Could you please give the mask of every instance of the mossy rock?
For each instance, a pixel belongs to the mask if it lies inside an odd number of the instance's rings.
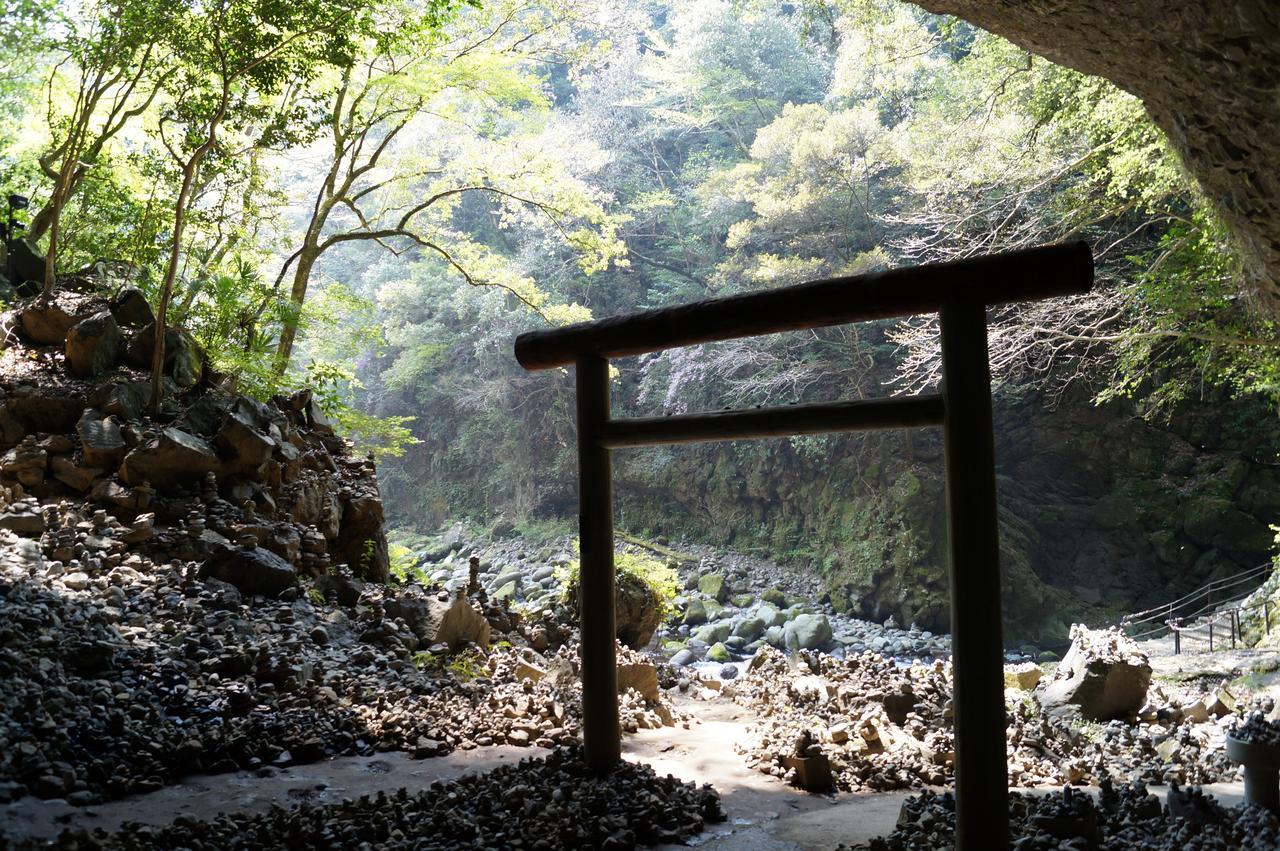
[[[722,603],[727,599],[729,591],[728,586],[723,575],[714,573],[702,576],[699,580],[698,587],[699,591],[709,598]]]
[[[739,608],[747,608],[753,605],[756,601],[756,597],[748,593],[736,594],[731,597],[731,601],[733,605]]]
[[[788,607],[788,599],[785,593],[776,588],[770,588],[761,593],[760,597],[763,602],[771,604],[781,609]]]
[[[722,642],[729,637],[732,628],[728,622],[722,623],[708,624],[701,627],[694,632],[692,637],[707,644],[714,644]]]
[[[682,621],[685,625],[696,626],[706,623],[708,619],[707,611],[703,601],[696,599],[690,599],[686,607]]]
[[[731,655],[727,647],[723,643],[717,642],[710,647],[706,654],[706,658],[711,661],[722,663],[731,661]]]

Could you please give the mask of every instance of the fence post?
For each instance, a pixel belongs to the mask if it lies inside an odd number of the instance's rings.
[[[1176,622],[1172,622],[1172,626],[1174,637],[1174,655],[1180,655],[1181,641],[1180,623],[1175,621]]]
[[[1214,626],[1214,621],[1211,617],[1208,624],[1208,635],[1209,651],[1213,652]]]
[[[1232,649],[1236,649],[1236,640],[1238,628],[1238,610],[1232,610],[1231,615],[1231,619],[1229,624],[1229,628],[1231,631],[1231,645]]]
[[[1270,628],[1270,604],[1268,599],[1264,603],[1264,615],[1265,627],[1264,634],[1269,634]]]

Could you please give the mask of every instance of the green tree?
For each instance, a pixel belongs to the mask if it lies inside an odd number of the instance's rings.
[[[160,44],[162,24],[154,5],[123,0],[106,0],[61,16],[56,28],[64,33],[53,46],[56,57],[47,81],[47,122],[54,139],[39,159],[40,170],[54,183],[45,204],[32,220],[27,237],[34,241],[48,235],[44,289],[47,296],[54,286],[60,241],[61,214],[66,204],[101,158],[105,146],[152,105],[170,68],[165,48]]]
[[[454,215],[466,195],[484,195],[510,216],[527,207],[547,217],[582,257],[584,267],[605,265],[616,251],[608,218],[569,175],[535,153],[523,155],[520,141],[504,142],[502,127],[529,121],[528,115],[545,109],[548,102],[538,77],[529,70],[532,58],[545,47],[546,34],[571,22],[573,9],[500,2],[483,11],[473,10],[453,21],[446,36],[433,15],[407,14],[394,37],[371,45],[363,62],[340,70],[326,107],[322,172],[302,232],[301,243],[283,264],[277,282],[291,275],[292,316],[284,321],[277,349],[276,371],[287,369],[301,314],[317,261],[329,250],[358,243],[375,244],[397,255],[412,248],[438,255],[469,283],[499,286],[536,311],[544,311],[548,298],[528,277],[512,274],[508,265],[494,260],[484,246],[454,226]]]
[[[354,61],[359,35],[373,25],[372,9],[353,0],[308,0],[265,4],[243,0],[202,0],[184,7],[166,6],[162,21],[165,40],[178,65],[164,84],[169,97],[158,123],[158,136],[180,172],[168,257],[162,277],[152,360],[151,411],[158,412],[162,396],[166,322],[183,251],[184,232],[203,163],[218,147],[227,126],[247,135],[256,130],[267,141],[297,130],[300,117],[295,109],[278,110],[281,93],[314,80],[324,66],[347,67]]]

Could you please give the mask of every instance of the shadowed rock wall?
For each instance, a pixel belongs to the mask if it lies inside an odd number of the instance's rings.
[[[1142,99],[1154,121],[1166,132],[1239,241],[1248,274],[1262,306],[1273,316],[1280,316],[1280,181],[1275,168],[1280,159],[1280,4],[1272,0],[1125,0],[912,0],[929,11],[963,18],[1057,63],[1106,78]]]

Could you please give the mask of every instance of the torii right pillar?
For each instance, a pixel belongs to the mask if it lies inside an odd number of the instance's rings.
[[[940,317],[945,413],[944,428],[948,530],[955,729],[964,733],[956,736],[955,770],[957,823],[955,848],[965,851],[990,851],[1008,848],[1008,779],[1006,759],[1006,718],[1004,701],[1002,616],[990,377],[987,344],[986,305],[980,302],[957,300],[942,305]]]

